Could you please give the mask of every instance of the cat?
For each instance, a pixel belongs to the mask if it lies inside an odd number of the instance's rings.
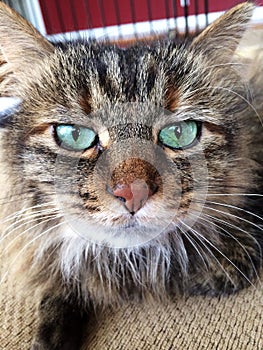
[[[161,301],[179,295],[228,295],[255,283],[259,278],[262,262],[262,145],[262,59],[253,64],[253,58],[241,58],[236,50],[248,26],[254,7],[251,3],[240,4],[227,12],[191,41],[179,44],[166,40],[149,43],[139,43],[124,49],[107,43],[79,42],[52,44],[40,35],[32,26],[4,4],[0,2],[0,82],[1,198],[2,260],[5,264],[3,277],[10,274],[17,283],[26,283],[27,293],[35,291],[40,295],[39,323],[31,350],[80,350],[83,324],[92,317],[94,309],[131,301],[142,301],[154,298]]]

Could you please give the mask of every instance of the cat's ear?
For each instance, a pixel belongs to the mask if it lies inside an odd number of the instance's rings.
[[[28,72],[34,61],[43,59],[44,56],[53,51],[53,46],[28,22],[18,14],[0,1],[0,78],[4,73],[9,73],[16,74],[23,70]]]
[[[197,50],[202,52],[210,58],[224,62],[230,60],[234,54],[236,49],[246,30],[253,13],[254,6],[251,2],[247,2],[238,5],[228,11],[205,29],[200,35],[195,38],[191,46]]]

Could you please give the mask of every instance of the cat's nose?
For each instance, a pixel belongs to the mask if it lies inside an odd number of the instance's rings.
[[[117,184],[113,190],[113,195],[122,202],[126,208],[130,213],[134,215],[139,209],[141,209],[148,199],[150,197],[157,191],[157,186],[151,189],[144,180],[140,179],[136,179],[130,184]]]

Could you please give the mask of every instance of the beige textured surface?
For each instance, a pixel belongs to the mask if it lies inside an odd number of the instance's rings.
[[[151,306],[147,305],[130,305],[114,312],[106,311],[95,324],[89,325],[90,334],[83,349],[100,350],[182,350],[186,349],[193,350],[263,350],[263,288],[250,288],[234,296],[220,299],[197,297],[192,297],[186,300],[180,300],[175,303]],[[1,291],[0,322],[1,327],[0,338],[0,350],[29,350],[35,325],[34,308],[31,300],[19,299],[13,295],[13,290],[2,286]]]

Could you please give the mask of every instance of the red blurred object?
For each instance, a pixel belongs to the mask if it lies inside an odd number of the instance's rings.
[[[195,15],[199,14],[223,11],[232,7],[241,2],[237,0],[208,1],[200,0],[176,0],[172,1],[148,0],[76,0],[39,0],[46,28],[47,34],[54,34],[94,28],[138,22],[148,21],[185,16],[187,10],[187,15]],[[263,0],[258,0],[256,5],[263,5]],[[190,5],[186,8],[181,4],[186,4]]]

